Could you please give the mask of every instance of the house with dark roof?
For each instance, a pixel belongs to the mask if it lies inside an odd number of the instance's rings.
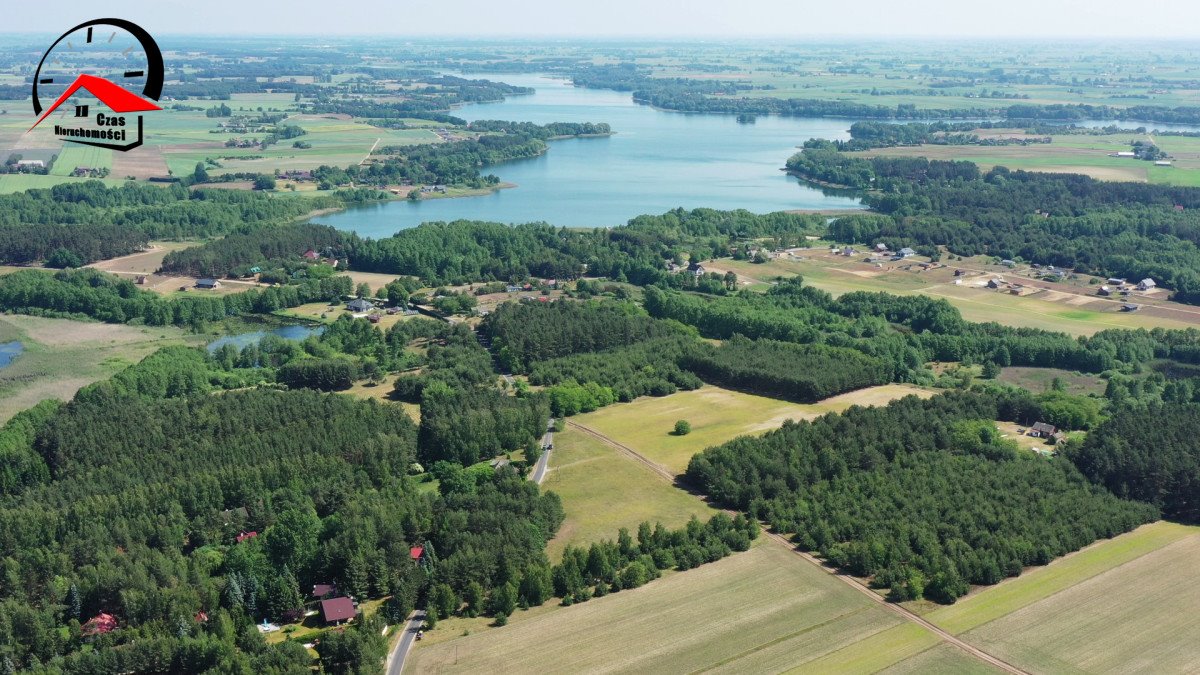
[[[337,586],[333,583],[327,583],[323,584],[314,584],[311,592],[311,596],[313,599],[322,600],[326,599],[337,594]]]
[[[704,275],[706,271],[703,265],[697,262],[693,262],[688,265],[687,271],[694,276],[699,277]]]
[[[1057,431],[1057,428],[1053,425],[1042,422],[1037,422],[1030,428],[1029,435],[1033,437],[1042,438],[1052,438]]]
[[[351,598],[343,596],[334,598],[322,600],[320,604],[320,608],[323,620],[326,624],[337,625],[341,625],[343,622],[352,620],[356,615],[357,611]]]
[[[202,289],[213,290],[221,287],[219,280],[208,278],[198,279],[195,284],[196,287]]]
[[[358,313],[367,312],[374,309],[374,304],[371,302],[362,298],[356,298],[348,303],[347,307],[350,311]]]

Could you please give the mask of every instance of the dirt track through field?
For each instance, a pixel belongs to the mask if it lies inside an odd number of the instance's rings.
[[[1029,675],[1028,673],[974,646],[967,643],[905,608],[890,602],[852,577],[840,573],[830,568],[813,556],[798,549],[780,534],[764,530],[770,540],[786,548],[791,552],[852,587],[903,618],[919,625],[935,635],[943,641],[988,664],[1014,675]],[[660,478],[674,485],[678,485],[677,477],[671,471],[641,454],[635,450],[608,437],[590,428],[568,420],[569,426],[595,438],[648,467]],[[729,515],[737,515],[734,511],[725,510]]]

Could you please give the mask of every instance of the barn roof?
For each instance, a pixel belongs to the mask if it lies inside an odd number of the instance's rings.
[[[356,613],[352,600],[348,597],[341,597],[324,600],[321,603],[321,610],[325,622],[332,622],[353,619]]]

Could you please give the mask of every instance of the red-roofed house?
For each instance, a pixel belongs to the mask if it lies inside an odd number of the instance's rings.
[[[208,621],[208,617],[206,613],[201,611],[195,615],[194,620],[198,623],[205,623]]]
[[[352,600],[348,597],[341,597],[323,600],[321,603],[321,610],[324,622],[327,624],[340,625],[342,622],[352,620],[357,613]]]
[[[415,561],[419,561],[422,557],[425,549],[421,546],[415,546],[410,548],[410,555],[411,559]]]
[[[315,260],[321,257],[319,255],[314,249],[308,249],[303,255],[303,257],[309,260]]]
[[[324,599],[337,593],[337,588],[336,584],[314,584],[311,594],[311,597],[315,599]]]
[[[102,612],[86,622],[82,628],[82,634],[86,636],[96,635],[108,633],[117,628],[117,620],[113,615]]]
[[[236,543],[241,543],[246,540],[257,537],[258,533],[255,531],[250,531],[248,532],[241,532],[236,538]]]

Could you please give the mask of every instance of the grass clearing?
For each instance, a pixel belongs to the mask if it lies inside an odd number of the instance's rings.
[[[626,527],[635,537],[638,524],[644,521],[659,522],[672,529],[683,526],[693,515],[705,521],[718,512],[699,498],[667,483],[641,463],[581,431],[568,429],[555,435],[555,445],[543,489],[555,492],[562,498],[566,519],[555,538],[548,543],[548,556],[557,563],[566,544],[585,545],[604,539],[615,540],[621,527]]]
[[[1055,378],[1059,378],[1064,384],[1068,393],[1085,395],[1090,393],[1103,394],[1107,385],[1101,377],[1053,368],[1019,367],[1004,367],[997,380],[1037,393],[1049,391]]]
[[[705,448],[723,443],[741,435],[765,432],[779,427],[787,419],[811,419],[829,412],[839,412],[853,405],[880,405],[909,394],[929,396],[933,393],[907,385],[889,384],[844,394],[813,404],[798,404],[707,385],[693,391],[681,392],[660,398],[644,397],[629,403],[613,405],[595,412],[573,418],[578,423],[631,447],[674,472],[683,473],[691,457]],[[671,434],[675,422],[681,419],[689,421],[693,430],[686,437]]]
[[[69,400],[82,387],[105,378],[138,361],[161,347],[173,344],[199,344],[203,339],[173,327],[137,327],[16,315],[0,316],[0,342],[21,341],[25,351],[8,366],[0,370],[0,423],[45,399]]]
[[[86,266],[112,273],[125,272],[123,273],[151,274],[158,270],[162,265],[163,260],[169,253],[201,245],[202,242],[156,241],[150,243],[150,248],[145,251],[129,255],[96,262]]]
[[[1126,673],[1131,672],[1196,672],[1200,667],[1200,625],[1195,620],[1196,607],[1200,607],[1200,585],[1196,583],[1195,561],[1200,558],[1200,531],[1192,527],[1192,535],[1122,564],[965,634],[965,639],[1022,668],[1036,672]]]
[[[903,620],[785,549],[761,538],[751,550],[687,572],[669,575],[636,590],[622,592],[523,620],[519,611],[507,627],[433,644],[423,641],[410,656],[409,672],[692,672],[705,669],[723,672],[776,672],[796,668],[898,625]],[[875,659],[883,668],[925,648],[923,637],[904,634],[876,647],[890,652],[877,653]]]
[[[950,633],[957,635],[999,619],[1143,556],[1184,539],[1200,537],[1200,528],[1159,521],[1111,539],[1101,541],[1081,550],[1058,559],[1045,566],[1030,570],[1017,577],[974,592],[950,606],[938,608],[924,617]]]

